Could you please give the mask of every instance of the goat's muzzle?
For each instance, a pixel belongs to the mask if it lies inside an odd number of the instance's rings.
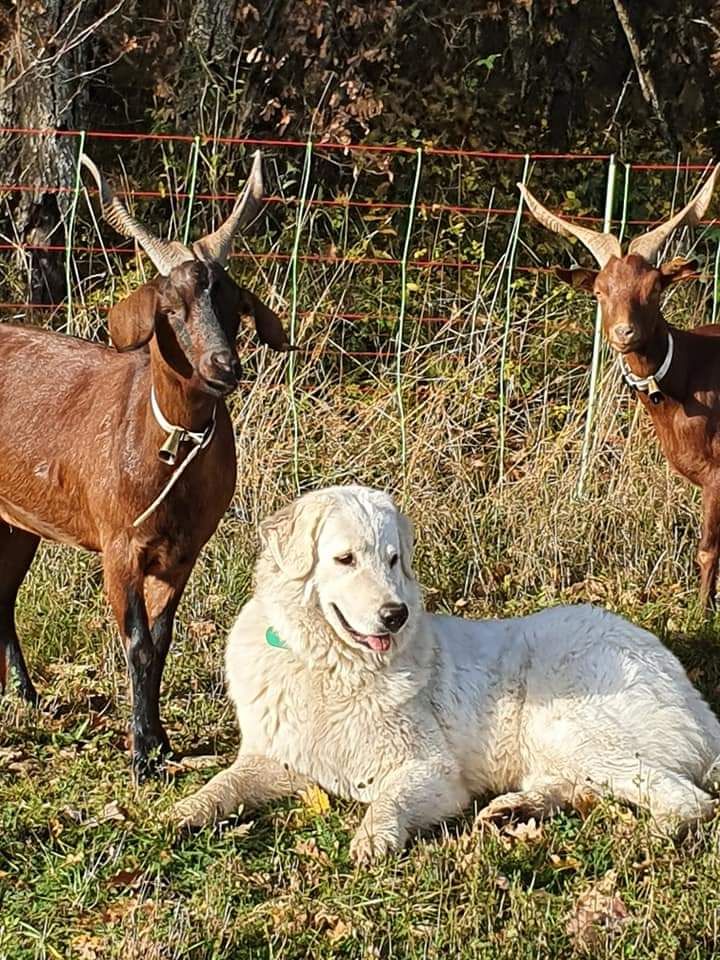
[[[198,372],[209,391],[221,395],[228,394],[237,388],[242,372],[242,366],[237,356],[230,350],[220,350],[206,354],[198,368]]]
[[[613,349],[619,353],[623,354],[631,352],[637,348],[639,341],[638,333],[634,326],[622,324],[617,324],[610,332],[608,338]]]

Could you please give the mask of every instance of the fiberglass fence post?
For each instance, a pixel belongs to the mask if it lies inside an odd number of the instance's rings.
[[[720,296],[720,289],[718,285],[718,278],[720,270],[720,240],[718,238],[716,252],[714,260],[714,275],[712,304],[712,317],[711,322],[715,325],[718,311],[718,299]]]
[[[198,161],[200,149],[200,138],[197,134],[193,141],[191,151],[191,175],[185,222],[185,226],[183,236],[183,244],[187,247],[189,238],[190,228],[192,220],[192,210],[194,202],[196,187]]]
[[[586,418],[581,456],[580,470],[576,493],[579,498],[583,496],[589,463],[590,450],[592,439],[592,431],[602,339],[602,329],[601,312],[599,304],[596,308],[591,370]],[[603,228],[603,232],[609,232],[612,221],[616,167],[615,154],[609,158]]]
[[[80,158],[84,152],[86,135],[83,129],[79,134],[78,149],[76,159],[75,181],[69,219],[65,233],[66,246],[65,255],[65,265],[67,308],[67,333],[72,334],[73,330],[72,283],[72,264],[74,229],[79,195],[82,183]]]
[[[512,279],[515,257],[523,211],[523,198],[520,194],[508,246],[506,268],[507,274],[505,320],[501,347],[499,381],[499,446],[498,485],[502,487],[505,477],[506,415],[506,364],[512,314]],[[521,181],[524,186],[527,180],[530,162],[530,156],[526,153]]]
[[[403,479],[403,489],[405,485],[405,473],[407,446],[405,416],[402,389],[402,358],[404,327],[407,303],[407,271],[409,252],[422,166],[422,148],[417,148],[415,174],[408,214],[405,238],[401,263],[401,294],[396,337],[396,362],[395,367],[397,399],[399,418],[401,449],[401,471]]]
[[[623,202],[620,229],[619,228],[618,239],[622,245],[622,243],[627,223],[627,213],[629,193],[629,181],[631,169],[631,164],[625,162],[625,174],[623,192]]]
[[[312,155],[312,140],[308,138],[305,149],[304,160],[296,222],[294,240],[290,264],[291,276],[290,343],[295,344],[298,311],[298,265],[299,247],[309,186]],[[293,431],[293,476],[296,492],[300,494],[299,457],[299,422],[295,389],[295,351],[290,351],[288,361],[288,385]]]

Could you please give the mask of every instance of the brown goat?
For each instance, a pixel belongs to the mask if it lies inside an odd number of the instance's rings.
[[[141,776],[152,771],[170,746],[160,720],[159,691],[177,606],[200,550],[214,532],[235,491],[236,465],[233,429],[223,398],[237,386],[241,370],[235,343],[242,315],[253,316],[259,338],[278,351],[289,347],[278,317],[229,277],[224,268],[234,235],[258,210],[263,188],[259,154],[244,192],[225,224],[189,248],[152,237],[114,198],[92,162],[83,158],[98,182],[104,215],[125,235],[137,238],[161,273],[111,309],[108,322],[114,348],[31,327],[0,325],[0,412],[0,681],[6,680],[6,658],[17,675],[21,695],[34,703],[38,698],[23,659],[14,623],[15,598],[42,538],[102,553],[105,589],[125,644],[132,697],[131,735],[134,771]]]
[[[532,214],[551,231],[578,238],[592,252],[602,269],[559,269],[554,271],[563,281],[594,294],[600,305],[604,335],[617,355],[625,381],[635,391],[651,417],[665,457],[676,471],[703,490],[703,527],[698,557],[703,605],[708,606],[714,599],[720,554],[720,339],[720,325],[705,325],[686,332],[666,323],[660,308],[661,293],[670,285],[695,274],[697,263],[692,260],[675,259],[654,267],[652,262],[670,235],[681,226],[696,224],[706,213],[720,169],[718,165],[698,195],[671,219],[632,241],[624,257],[618,239],[608,233],[599,233],[578,226],[556,216],[539,203],[524,186],[518,184]]]

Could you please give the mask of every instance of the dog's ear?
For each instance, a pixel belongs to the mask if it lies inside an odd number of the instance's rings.
[[[414,578],[414,574],[412,568],[412,564],[414,549],[414,528],[410,519],[403,512],[398,511],[398,526],[400,537],[400,557],[401,565],[405,574],[409,578]]]
[[[269,550],[277,566],[291,579],[302,579],[308,576],[316,563],[316,540],[317,530],[324,514],[325,501],[311,495],[302,498],[284,507],[262,522],[259,528],[260,539],[263,546]]]

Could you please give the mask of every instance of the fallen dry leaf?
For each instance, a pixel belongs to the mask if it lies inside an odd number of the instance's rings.
[[[96,827],[107,822],[125,822],[128,818],[127,813],[117,802],[113,801],[105,805],[101,813],[98,817],[93,817],[84,822],[87,827]]]
[[[141,900],[133,895],[129,897],[122,897],[110,903],[101,911],[100,916],[105,923],[115,923],[125,918],[128,914],[141,912],[142,913],[151,912],[155,905],[153,900]]]
[[[566,931],[578,949],[589,951],[601,946],[608,937],[617,933],[629,920],[629,913],[624,903],[615,892],[616,875],[614,871],[609,871],[604,878],[580,895],[566,926]]]
[[[187,631],[189,636],[195,639],[202,639],[215,636],[218,632],[218,627],[213,621],[207,620],[196,620],[189,623],[187,627]]]
[[[105,885],[109,888],[128,888],[135,889],[141,885],[143,878],[143,870],[139,868],[128,868],[119,871],[105,881]]]
[[[298,840],[295,845],[295,852],[302,856],[308,857],[324,865],[329,865],[330,861],[327,855],[319,848],[317,842],[312,838],[305,840]]]
[[[289,935],[295,935],[308,929],[312,922],[312,916],[305,907],[297,906],[286,897],[281,897],[272,902],[269,907],[269,914],[275,931]]]
[[[581,861],[574,857],[569,855],[561,856],[557,854],[551,854],[549,859],[553,869],[557,871],[575,870],[581,867]]]
[[[600,579],[592,577],[588,577],[567,587],[564,592],[565,596],[569,598],[573,598],[580,597],[589,601],[595,602],[607,599],[608,593],[607,585]]]
[[[587,818],[593,809],[598,805],[600,798],[598,794],[591,791],[577,793],[574,797],[572,804],[573,808],[583,820]]]
[[[223,763],[223,758],[218,755],[201,755],[197,756],[189,756],[183,757],[177,760],[166,761],[165,766],[165,771],[170,774],[174,774],[186,771],[202,770],[208,768],[219,766]]]
[[[4,747],[0,749],[0,769],[8,768],[10,764],[20,761],[24,759],[24,755],[20,749],[13,747]]]
[[[223,830],[223,835],[236,838],[240,838],[248,834],[254,828],[254,821],[246,821]],[[243,808],[240,808],[237,815],[239,815]]]
[[[330,943],[334,944],[346,939],[354,935],[354,930],[351,924],[343,920],[338,918],[335,924],[328,927],[326,935]]]
[[[72,939],[71,943],[72,955],[73,960],[99,960],[107,954],[105,952],[107,944],[106,939],[95,935],[85,934],[79,934]]]

